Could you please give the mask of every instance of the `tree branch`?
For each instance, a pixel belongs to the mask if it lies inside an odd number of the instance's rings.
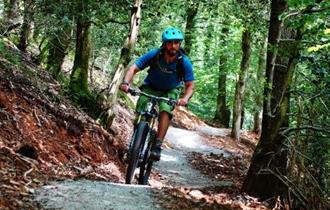
[[[320,8],[315,8],[311,5],[310,5],[305,8],[301,10],[295,11],[286,15],[283,19],[284,20],[292,16],[308,14],[318,13],[319,12],[328,11],[330,8],[330,7]],[[316,3],[320,3],[324,0],[322,0]]]
[[[311,130],[315,131],[322,132],[329,134],[330,134],[330,130],[327,128],[316,127],[307,125],[303,126],[302,126],[294,128],[288,128],[284,130],[282,129],[284,131],[280,132],[282,136],[283,135],[284,135],[290,132],[300,130]]]
[[[130,22],[128,21],[121,21],[111,18],[107,18],[109,19],[106,19],[102,21],[97,22],[93,21],[91,21],[91,23],[97,26],[99,26],[109,23],[114,23],[124,25],[130,24]]]
[[[102,20],[102,24],[111,23],[115,23],[125,25],[125,24],[129,24],[131,22],[129,21],[121,21],[111,18],[109,18],[107,19],[103,21]]]

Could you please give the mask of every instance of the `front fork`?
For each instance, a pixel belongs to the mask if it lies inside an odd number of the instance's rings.
[[[154,143],[155,145],[156,134],[156,130],[151,128],[148,134],[147,141],[148,142],[145,142],[144,148],[142,152],[139,154],[141,154],[140,159],[142,164],[146,164],[148,162],[150,155],[151,149],[153,145]]]
[[[146,156],[145,154],[148,153],[147,155],[149,158],[149,152],[150,152],[148,148],[150,144],[151,147],[152,145],[155,141],[156,135],[156,130],[151,127],[149,127],[149,129],[148,133],[144,142],[142,142],[143,145],[141,146],[140,151],[139,163],[143,161],[145,161],[144,160]],[[130,157],[131,147],[132,147],[134,139],[135,139],[136,131],[136,130],[138,123],[134,126],[134,131],[129,144],[128,148],[128,152],[125,154],[124,159],[126,162]],[[140,122],[141,118],[141,116],[140,115],[137,122]],[[153,126],[153,121],[152,124]],[[148,124],[150,125],[149,122]]]

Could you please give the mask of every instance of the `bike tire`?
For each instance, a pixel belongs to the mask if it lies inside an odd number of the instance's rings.
[[[149,176],[150,176],[153,163],[154,162],[150,160],[145,164],[144,164],[140,167],[139,184],[143,185],[147,185],[148,184]]]
[[[125,183],[127,184],[131,184],[132,182],[135,170],[138,167],[139,157],[143,147],[149,130],[149,126],[146,122],[142,121],[138,125],[133,135],[134,137],[132,145],[130,149],[130,155],[127,168],[126,175]]]

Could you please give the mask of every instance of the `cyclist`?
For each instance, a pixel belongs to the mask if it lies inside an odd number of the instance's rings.
[[[184,39],[183,33],[178,28],[169,27],[162,34],[162,46],[158,49],[154,49],[143,55],[135,61],[135,62],[128,70],[120,86],[120,90],[128,93],[129,85],[132,80],[134,75],[141,70],[149,67],[148,74],[144,80],[144,84],[140,87],[141,91],[154,95],[175,99],[178,99],[177,105],[186,106],[194,91],[194,80],[193,67],[188,57],[182,52],[181,43]],[[160,160],[161,150],[161,146],[171,120],[174,107],[164,102],[159,103],[159,114],[158,131],[156,137],[156,144],[152,147],[150,157],[156,161]],[[140,96],[137,103],[136,110],[141,112],[149,99],[144,96]],[[182,88],[184,87],[184,94],[179,98]]]

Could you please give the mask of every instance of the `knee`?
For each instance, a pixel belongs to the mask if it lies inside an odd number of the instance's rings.
[[[161,111],[159,114],[160,121],[162,119],[168,119],[168,120],[172,119],[172,114],[167,112],[168,111]]]

